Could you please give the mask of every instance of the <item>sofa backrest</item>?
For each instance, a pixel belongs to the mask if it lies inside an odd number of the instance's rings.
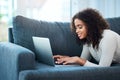
[[[120,35],[120,17],[115,17],[113,18],[108,18],[106,19],[108,22],[110,26],[110,29],[116,32]]]
[[[52,22],[40,21],[32,19],[27,18],[22,16],[16,16],[13,20],[13,27],[12,31],[13,35],[13,39],[9,39],[11,40],[15,40],[13,42],[16,44],[20,45],[29,49],[33,51],[34,53],[35,51],[33,43],[32,36],[45,37],[49,38],[50,40],[51,45],[53,53],[53,54],[57,54],[73,56],[80,56],[80,54],[82,50],[82,45],[78,45],[76,41],[75,36],[71,31],[70,27],[70,23],[68,22]]]
[[[57,54],[73,56],[80,56],[82,49],[82,45],[78,45],[77,41],[76,43],[75,35],[71,32],[70,27],[70,23],[66,22],[62,23],[64,22],[52,22],[40,21],[32,19],[27,18],[22,16],[16,16],[13,20],[13,26],[12,30],[10,27],[9,32],[9,38],[10,42],[12,42],[16,44],[20,45],[29,49],[33,51],[34,52],[35,52],[34,45],[33,46],[32,36],[44,37],[48,37],[50,40],[51,45],[53,53],[53,54]],[[110,25],[110,27],[111,29],[119,34],[120,34],[120,17],[116,17],[118,18],[108,18],[106,19]]]

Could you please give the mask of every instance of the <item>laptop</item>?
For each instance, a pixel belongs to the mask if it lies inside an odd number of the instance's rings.
[[[37,57],[39,61],[45,64],[52,66],[61,66],[62,65],[63,67],[62,63],[61,65],[56,65],[54,60],[51,47],[49,38],[39,37],[37,37],[33,36],[32,39],[33,37],[33,42],[36,52]],[[69,65],[71,66],[76,66],[74,65]],[[65,64],[64,67],[65,66],[66,66]],[[67,65],[67,66],[68,66],[68,65]]]

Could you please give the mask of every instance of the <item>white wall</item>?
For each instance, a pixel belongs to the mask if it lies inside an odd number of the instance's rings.
[[[73,16],[74,14],[74,13],[85,8],[89,8],[87,7],[91,8],[89,7],[94,8],[100,11],[100,12],[105,18],[112,17],[120,17],[120,9],[119,11],[120,5],[119,6],[120,0],[71,0],[72,2],[71,6],[72,4],[72,11],[71,12]]]
[[[41,9],[42,5],[45,5],[43,4],[47,1],[45,0],[17,0],[16,2],[17,6],[16,4],[17,10],[16,11],[17,13],[15,14],[20,15],[26,15],[26,14],[28,7],[31,11],[31,13],[34,8]]]
[[[47,20],[58,21],[70,21],[71,17],[77,12],[81,10],[89,7],[93,8],[98,9],[105,18],[114,17],[119,17],[120,15],[120,9],[119,11],[120,5],[119,6],[120,0],[17,0],[17,14],[15,15],[21,15],[26,16],[31,18]]]

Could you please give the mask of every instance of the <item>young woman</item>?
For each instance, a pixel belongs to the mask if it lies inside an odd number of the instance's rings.
[[[89,8],[77,13],[72,19],[72,21],[71,26],[72,24],[72,29],[76,34],[79,39],[83,44],[83,50],[81,54],[81,57],[73,56],[75,57],[64,56],[60,55],[56,55],[53,57],[57,59],[56,63],[61,64],[62,62],[65,66],[66,65],[70,63],[75,63],[84,66],[93,66],[100,67],[98,66],[105,67],[110,66],[111,64],[115,62],[119,63],[120,61],[120,35],[115,32],[109,29],[109,26],[105,19],[103,18],[97,10]],[[89,61],[91,57],[91,56],[99,63],[97,64],[93,63]]]

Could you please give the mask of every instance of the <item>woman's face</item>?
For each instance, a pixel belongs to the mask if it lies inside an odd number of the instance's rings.
[[[79,39],[83,39],[86,38],[87,34],[87,31],[85,23],[81,20],[79,19],[75,19],[74,21],[76,32],[79,38]]]

